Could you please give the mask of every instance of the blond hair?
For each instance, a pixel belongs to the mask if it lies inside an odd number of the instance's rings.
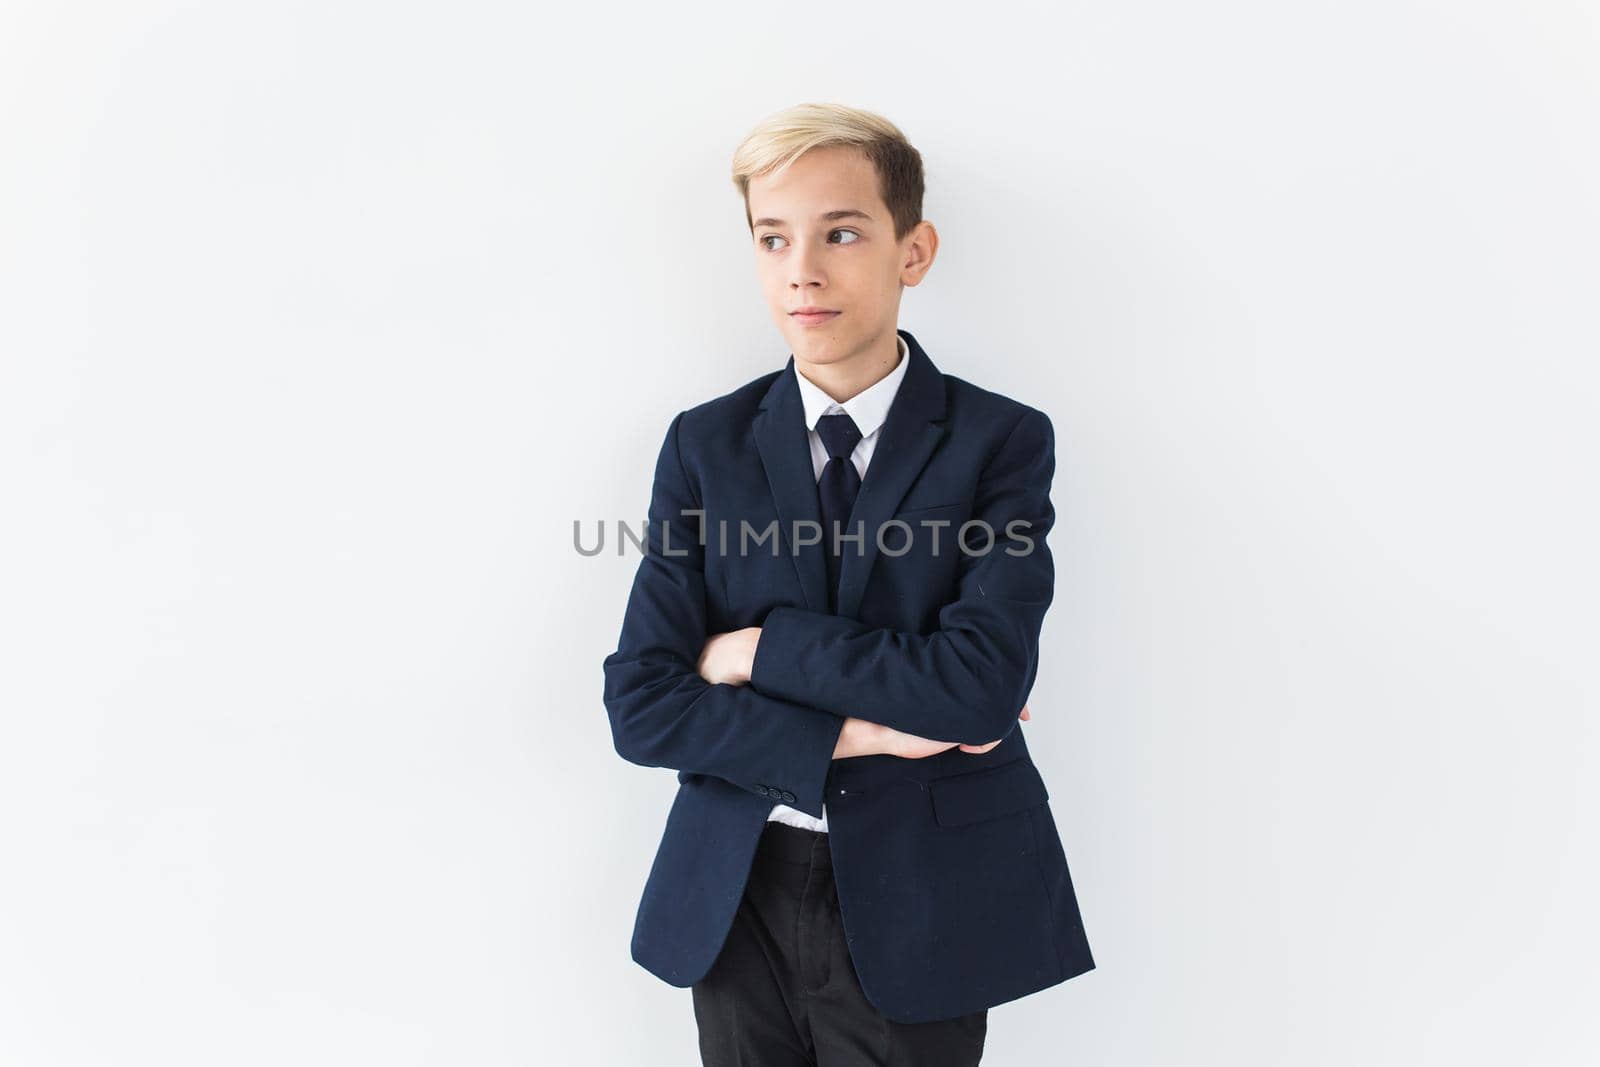
[[[900,240],[921,220],[924,183],[921,156],[896,126],[878,114],[838,104],[810,103],[793,106],[766,118],[744,138],[732,156],[732,179],[745,203],[747,225],[754,229],[748,198],[748,185],[753,178],[782,172],[795,160],[812,149],[845,145],[859,149],[874,166],[879,177],[880,193],[894,220],[895,240]]]

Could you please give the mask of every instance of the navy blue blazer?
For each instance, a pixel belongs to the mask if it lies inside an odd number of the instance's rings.
[[[971,1013],[1064,981],[1094,967],[1045,783],[1030,757],[1017,717],[1037,676],[1040,625],[1053,596],[1054,568],[1045,536],[1053,523],[1054,427],[1039,410],[939,371],[909,331],[901,330],[911,359],[854,504],[841,566],[837,614],[829,614],[819,501],[793,363],[673,417],[654,470],[647,535],[615,651],[604,660],[604,701],[617,754],[634,764],[677,769],[679,785],[638,909],[630,947],[633,960],[673,986],[688,987],[706,975],[725,941],[770,810],[779,801],[820,819],[826,798],[833,871],[849,949],[865,996],[888,1020],[917,1023]],[[927,738],[976,744],[1005,739],[985,754],[948,751],[919,760],[880,754],[833,760],[844,716],[860,717]],[[696,671],[708,635],[758,625],[763,627],[748,685],[708,684]]]

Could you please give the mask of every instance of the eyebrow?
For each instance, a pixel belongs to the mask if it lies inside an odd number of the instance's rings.
[[[859,218],[872,222],[872,217],[865,212],[855,209],[839,209],[823,213],[818,216],[818,221],[833,221],[844,218]],[[768,226],[773,227],[781,227],[785,225],[784,220],[770,217],[765,217],[754,221],[753,226],[758,227]]]

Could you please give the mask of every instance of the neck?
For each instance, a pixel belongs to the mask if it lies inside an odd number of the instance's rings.
[[[898,333],[891,332],[885,340],[875,342],[863,349],[845,357],[825,363],[812,362],[795,353],[796,370],[817,386],[835,402],[841,404],[883,379],[896,367],[900,358]]]

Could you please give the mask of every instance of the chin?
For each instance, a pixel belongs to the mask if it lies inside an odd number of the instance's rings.
[[[817,363],[828,363],[840,358],[850,350],[847,339],[839,335],[826,336],[797,327],[790,338],[792,351],[803,354],[807,360]]]

